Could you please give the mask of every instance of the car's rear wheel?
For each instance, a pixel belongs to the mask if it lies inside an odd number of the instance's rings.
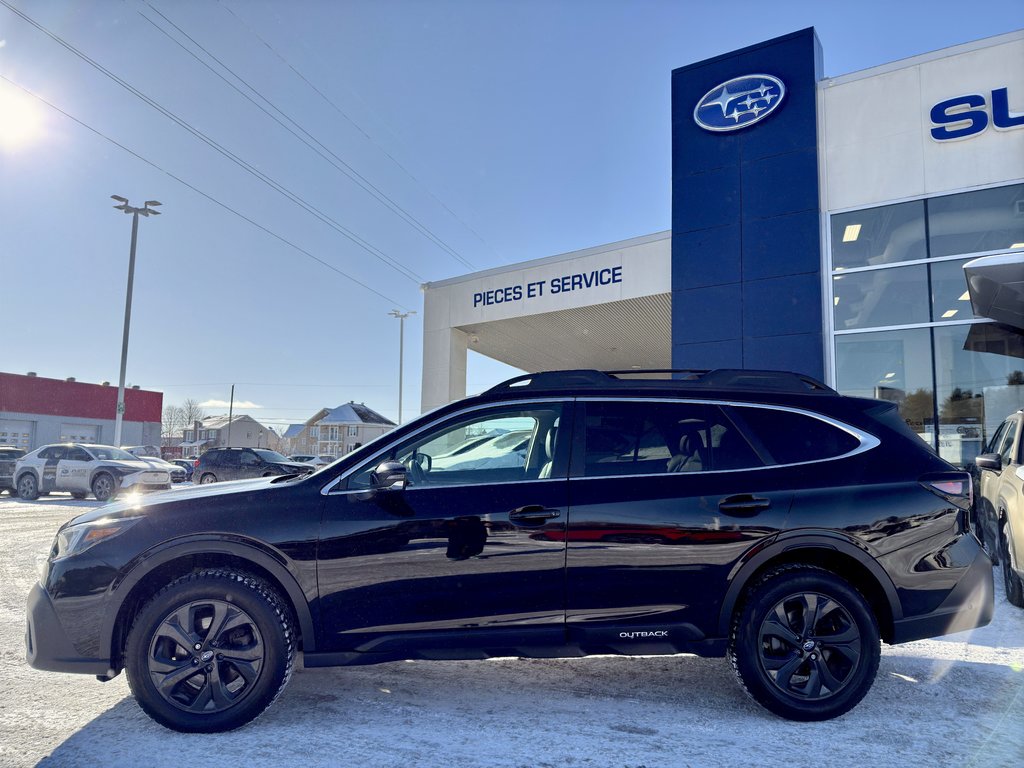
[[[183,732],[220,732],[240,727],[260,715],[280,694],[290,678],[296,650],[291,614],[276,592],[263,580],[242,572],[220,569],[199,571],[176,580],[155,595],[138,614],[129,635],[125,657],[130,688],[144,711],[163,726]]]
[[[20,498],[24,500],[36,500],[39,496],[39,492],[38,483],[35,475],[30,472],[26,472],[17,480],[17,491]]]
[[[1009,551],[1009,545],[1005,525],[1001,531],[999,539],[1000,543],[999,551],[1001,568],[1007,600],[1013,605],[1019,607],[1024,607],[1024,582],[1011,565]]]
[[[95,476],[92,482],[91,487],[93,494],[98,501],[104,502],[113,498],[116,494],[118,490],[118,485],[115,479],[109,473],[103,472]]]
[[[880,656],[880,639],[877,621],[864,597],[852,585],[829,571],[811,566],[789,565],[770,572],[756,582],[734,619],[728,654],[742,686],[754,700],[777,715],[791,720],[812,721],[831,719],[847,712],[863,698],[875,680]]]
[[[200,479],[200,484],[210,484],[218,481],[215,475],[211,473],[204,473]]]

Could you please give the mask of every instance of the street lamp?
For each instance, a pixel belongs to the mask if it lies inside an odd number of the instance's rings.
[[[403,376],[404,342],[404,320],[411,315],[416,313],[413,311],[403,313],[396,309],[387,314],[400,320],[400,343],[399,366],[398,414],[398,424],[401,425],[402,421]]]
[[[115,423],[114,445],[120,447],[123,416],[125,411],[124,394],[126,366],[129,335],[138,224],[138,216],[160,215],[160,212],[152,209],[161,205],[158,201],[151,200],[145,201],[144,206],[140,208],[131,206],[126,198],[111,194],[111,198],[120,203],[115,208],[133,216],[124,323],[119,382]]]

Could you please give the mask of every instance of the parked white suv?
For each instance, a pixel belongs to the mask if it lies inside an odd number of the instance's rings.
[[[83,499],[91,492],[98,501],[107,501],[125,489],[150,491],[170,488],[170,475],[168,471],[153,466],[145,460],[112,446],[67,443],[42,446],[18,460],[15,470],[15,486],[20,497],[26,500],[32,500],[43,494],[55,491],[68,491],[77,499]]]

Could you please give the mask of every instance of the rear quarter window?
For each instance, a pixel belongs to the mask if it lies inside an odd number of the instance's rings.
[[[756,407],[731,407],[729,415],[773,464],[793,464],[834,458],[851,452],[860,446],[860,440],[848,432],[814,417],[790,411]]]

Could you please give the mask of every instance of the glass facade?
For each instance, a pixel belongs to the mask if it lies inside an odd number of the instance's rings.
[[[1024,183],[836,214],[830,219],[832,271],[835,384],[841,393],[895,401],[908,424],[946,460],[962,466],[972,462],[1006,415],[1024,406],[1024,338],[1020,331],[974,315],[962,266],[979,255],[1024,250]]]

